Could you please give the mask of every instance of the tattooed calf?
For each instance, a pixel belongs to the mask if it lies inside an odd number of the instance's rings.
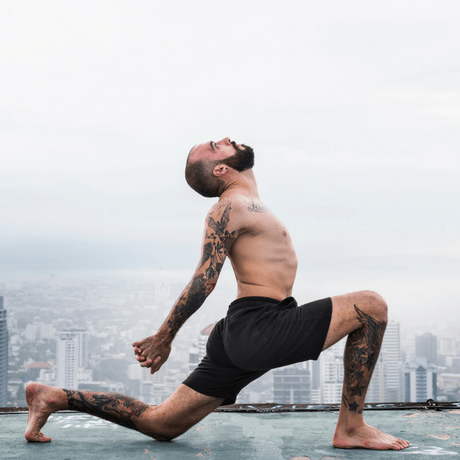
[[[121,394],[115,393],[102,394],[96,393],[87,393],[74,390],[69,390],[63,389],[67,396],[69,409],[94,415],[127,428],[135,429],[134,420],[142,415],[149,406],[133,398]]]
[[[351,411],[362,413],[362,408],[358,411],[359,404],[355,400],[349,401],[353,396],[357,396],[361,397],[365,396],[372,372],[375,366],[383,339],[386,323],[377,321],[375,319],[361,311],[356,305],[354,305],[358,320],[362,325],[362,327],[350,333],[348,337],[344,355],[345,387],[348,398],[344,395],[343,400],[344,405]]]

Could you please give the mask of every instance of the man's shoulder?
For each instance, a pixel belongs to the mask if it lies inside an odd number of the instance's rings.
[[[208,214],[209,215],[220,215],[224,213],[231,214],[233,217],[240,213],[247,208],[248,204],[248,198],[242,195],[232,195],[219,199],[219,201],[212,206]]]
[[[238,232],[243,228],[247,226],[247,215],[248,199],[238,195],[232,195],[223,198],[213,205],[207,215],[206,221],[207,225],[213,228],[216,226],[223,228],[228,228]]]

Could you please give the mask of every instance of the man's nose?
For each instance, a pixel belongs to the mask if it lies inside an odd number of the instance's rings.
[[[227,137],[223,139],[218,143],[223,143],[229,145],[231,145],[231,141],[229,137]]]

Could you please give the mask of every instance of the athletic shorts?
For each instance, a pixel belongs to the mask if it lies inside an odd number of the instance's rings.
[[[332,313],[332,300],[328,298],[309,303],[299,307],[292,296],[281,301],[264,297],[245,297],[232,302],[225,317],[216,324],[209,337],[206,350],[207,354],[198,366],[183,383],[194,390],[204,395],[225,399],[222,405],[234,404],[238,393],[247,385],[273,368],[281,367],[308,360],[317,360],[323,348],[329,327]]]

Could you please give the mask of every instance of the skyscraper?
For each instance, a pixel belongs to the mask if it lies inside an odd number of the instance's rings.
[[[343,355],[346,338],[344,338],[322,353],[319,361],[320,363],[320,386],[321,394],[319,399],[321,403],[330,404],[340,403],[342,395],[343,381],[344,372],[343,369]],[[312,400],[316,402],[318,401],[318,394],[314,394]]]
[[[63,331],[58,335],[57,342],[57,351],[56,382],[58,387],[73,389],[78,389],[78,364],[79,354],[78,345],[79,343],[78,336],[70,331]]]
[[[321,356],[316,360],[308,361],[308,365],[310,370],[311,379],[311,390],[310,403],[317,404],[321,403],[321,366],[320,364]]]
[[[78,356],[78,367],[84,368],[88,366],[89,351],[89,337],[87,331],[84,329],[70,329],[63,332],[69,332],[73,334],[77,337],[78,345],[77,344]]]
[[[370,403],[389,402],[401,402],[400,385],[400,324],[394,321],[390,321],[387,325],[379,357],[376,365],[373,374],[366,397],[366,402]]]
[[[289,366],[276,369],[273,373],[273,378],[274,400],[276,403],[289,404],[306,404],[310,403],[310,373],[308,369],[297,368],[293,366]]]
[[[382,351],[384,374],[384,402],[401,402],[401,395],[399,394],[400,382],[400,324],[394,321],[389,321],[387,325],[382,345]]]
[[[203,359],[206,354],[206,348],[207,342],[212,331],[214,327],[214,324],[211,324],[202,330],[198,339],[198,361],[199,363]]]
[[[430,333],[426,333],[422,335],[415,338],[416,358],[420,358],[422,357],[426,358],[429,363],[436,365],[437,363],[437,336]]]
[[[435,365],[428,362],[426,358],[423,357],[417,358],[407,363],[403,366],[404,380],[404,402],[424,402],[428,399],[436,399],[437,395],[437,369]]]
[[[8,382],[8,341],[7,318],[7,312],[3,306],[3,298],[4,297],[0,296],[0,407],[4,407],[7,405],[8,395],[8,390],[7,386]]]
[[[368,403],[380,403],[385,401],[385,365],[383,355],[381,352],[374,369],[372,376],[366,395],[365,402]]]

